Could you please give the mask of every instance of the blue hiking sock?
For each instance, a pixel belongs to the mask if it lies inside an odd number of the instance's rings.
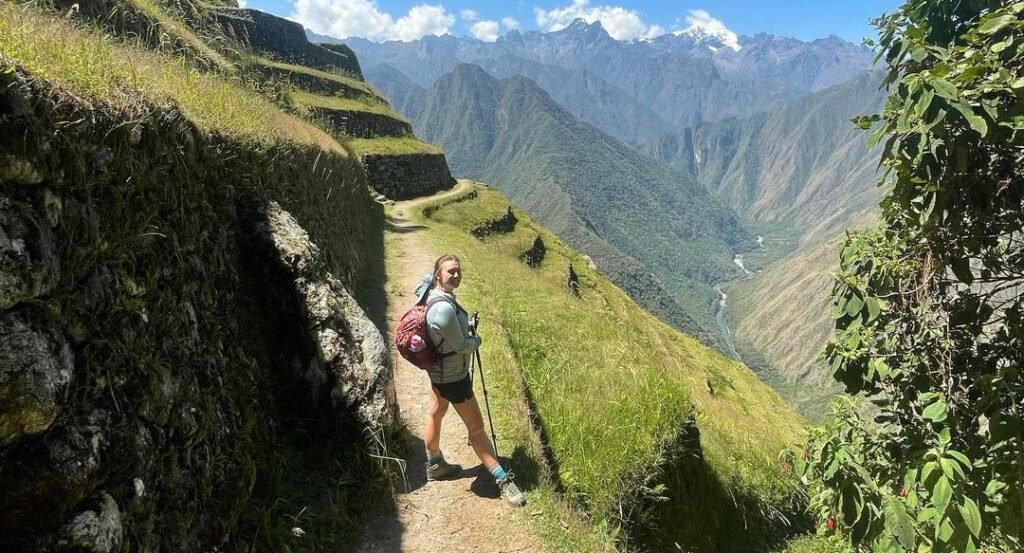
[[[507,475],[507,473],[503,467],[498,463],[491,471],[492,474],[496,481],[505,478]]]
[[[433,465],[438,463],[444,459],[443,454],[439,451],[435,453],[428,452],[427,453],[427,465]]]

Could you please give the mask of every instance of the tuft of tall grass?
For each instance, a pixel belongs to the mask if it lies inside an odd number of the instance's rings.
[[[296,90],[290,93],[295,103],[301,106],[314,107],[321,107],[339,110],[362,111],[386,115],[403,122],[408,122],[408,120],[379,101],[374,101],[367,98],[353,99],[334,96],[322,96],[299,90]]]
[[[434,145],[426,143],[412,137],[380,137],[368,139],[351,139],[346,143],[358,154],[387,154],[391,155],[412,154],[443,154],[442,150]]]
[[[365,92],[368,96],[372,96],[383,99],[383,94],[378,91],[372,86],[351,74],[343,73],[333,73],[324,71],[306,66],[298,65],[277,61],[254,55],[251,60],[251,63],[262,65],[289,72],[301,73],[322,79],[337,82],[352,88]]]
[[[18,64],[34,75],[51,81],[66,89],[95,101],[124,105],[142,100],[157,103],[174,103],[198,126],[208,131],[266,144],[285,142],[316,145],[323,149],[346,156],[344,148],[326,133],[280,110],[266,98],[221,76],[204,73],[191,68],[184,60],[109,41],[96,32],[80,28],[67,21],[50,18],[32,7],[5,3],[0,8],[0,53],[6,65]]]
[[[168,34],[169,38],[179,40],[211,62],[219,69],[225,71],[232,71],[236,69],[236,65],[214,49],[210,47],[208,43],[200,38],[187,26],[168,13],[159,3],[153,0],[128,0],[140,10],[155,21],[161,27],[155,30]]]

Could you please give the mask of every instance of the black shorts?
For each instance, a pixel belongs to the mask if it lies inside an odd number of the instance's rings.
[[[468,373],[464,378],[458,381],[450,383],[432,383],[433,387],[441,397],[454,404],[459,404],[474,397],[472,381]]]

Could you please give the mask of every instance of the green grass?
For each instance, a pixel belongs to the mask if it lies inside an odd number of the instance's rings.
[[[385,115],[400,121],[408,122],[404,117],[390,109],[387,105],[369,100],[361,100],[345,98],[334,96],[322,96],[298,90],[294,90],[291,95],[296,104],[306,107],[319,107],[337,110],[360,111]]]
[[[347,144],[358,154],[389,154],[393,155],[408,154],[442,154],[443,152],[440,148],[411,137],[384,137],[368,139],[351,139]]]
[[[364,92],[369,96],[382,99],[385,97],[381,93],[365,82],[347,74],[339,73],[332,73],[309,67],[276,61],[261,57],[253,57],[254,62],[265,66],[285,71],[301,73],[318,78],[327,80],[337,82],[351,88],[357,89]]]
[[[0,50],[4,58],[15,60],[34,75],[46,79],[87,98],[117,105],[137,104],[140,99],[154,103],[176,103],[187,117],[204,130],[269,144],[284,142],[311,144],[344,155],[344,149],[326,133],[294,117],[285,114],[266,98],[223,77],[191,69],[183,60],[108,41],[101,36],[62,20],[50,19],[34,8],[6,3],[0,9]]]
[[[754,499],[770,509],[788,503],[797,483],[779,468],[777,453],[799,439],[802,420],[750,371],[678,332],[637,307],[635,303],[586,264],[582,257],[516,210],[520,223],[514,232],[480,241],[469,236],[469,229],[504,212],[509,201],[493,189],[477,187],[478,199],[443,205],[422,221],[429,229],[426,237],[440,254],[445,250],[461,255],[466,276],[458,297],[469,310],[481,310],[484,360],[505,359],[494,370],[520,372],[535,402],[551,448],[558,462],[558,476],[574,504],[587,508],[597,526],[614,524],[623,499],[635,491],[661,457],[660,448],[692,417],[697,421],[704,458],[714,477],[728,492]],[[518,259],[539,234],[549,249],[540,268],[530,269]],[[570,297],[565,285],[570,261],[581,278],[582,299]],[[708,520],[679,521],[693,526],[707,522],[721,513],[707,512]]]
[[[151,18],[161,26],[163,31],[173,37],[181,40],[189,47],[193,49],[221,70],[232,71],[237,68],[231,61],[209,46],[207,42],[201,39],[188,27],[166,12],[160,4],[153,0],[130,0],[128,1]]]

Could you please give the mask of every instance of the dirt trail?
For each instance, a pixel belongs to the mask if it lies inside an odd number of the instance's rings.
[[[490,474],[483,468],[467,442],[465,426],[451,407],[443,422],[441,445],[447,461],[463,465],[464,472],[453,480],[427,482],[424,469],[425,457],[422,439],[429,383],[426,373],[394,354],[397,361],[395,369],[395,393],[402,421],[407,431],[406,484],[399,484],[392,501],[371,518],[357,552],[518,552],[541,551],[522,516],[504,503]],[[414,300],[412,292],[420,276],[432,268],[432,263],[441,252],[435,252],[421,237],[423,228],[408,221],[408,214],[419,204],[442,197],[460,194],[472,184],[462,180],[453,190],[430,197],[395,204],[387,221],[388,245],[397,242],[397,247],[388,247],[387,255],[397,255],[396,271],[388,275],[389,306],[388,311],[388,340],[392,336],[397,321]]]

